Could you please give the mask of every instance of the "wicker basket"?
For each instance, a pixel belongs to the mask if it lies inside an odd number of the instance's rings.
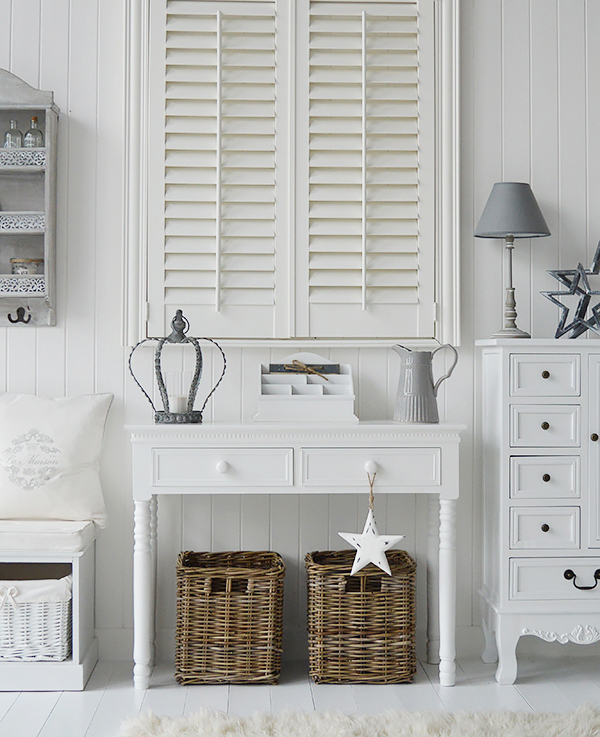
[[[9,661],[62,661],[68,658],[71,652],[72,608],[71,591],[72,577],[68,576],[59,580],[18,580],[0,581],[0,660]]]
[[[210,553],[189,551],[180,553],[177,563],[177,605],[175,679],[182,684],[225,683],[277,683],[280,673],[282,642],[283,587],[285,570],[282,558],[274,552],[234,552]]]
[[[388,575],[371,564],[353,576],[349,575],[356,552],[351,550],[308,553],[305,558],[308,577],[308,612],[309,668],[311,676],[316,683],[363,683],[386,684],[412,681],[416,670],[415,639],[415,581],[416,563],[405,551],[390,551],[386,553],[392,574]]]

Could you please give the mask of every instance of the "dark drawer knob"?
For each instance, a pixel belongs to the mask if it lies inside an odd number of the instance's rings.
[[[542,479],[544,482],[548,482],[552,479],[551,478],[550,474],[546,473],[544,475],[543,473]]]
[[[541,375],[543,379],[547,379],[550,378],[550,373],[548,370],[544,370]]]
[[[576,580],[576,574],[571,569],[567,569],[564,573],[564,578],[568,580],[572,580],[574,587],[580,590],[592,590],[596,588],[597,584],[600,579],[600,569],[598,569],[594,572],[594,576],[595,582],[593,586],[581,586],[577,585]]]
[[[542,532],[546,533],[547,532],[551,529],[547,523],[543,523],[541,527]]]
[[[590,438],[593,442],[597,442],[599,438],[599,435],[596,433],[592,433],[590,437]]]
[[[545,421],[541,423],[541,426],[542,430],[547,430],[550,428],[550,424],[546,421]]]

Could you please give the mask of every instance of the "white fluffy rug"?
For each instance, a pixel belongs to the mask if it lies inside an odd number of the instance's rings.
[[[292,712],[275,714],[259,713],[243,718],[207,710],[185,717],[174,719],[149,714],[124,723],[118,737],[600,737],[600,710],[586,705],[568,713],[533,713],[502,711],[494,712],[387,712],[376,715],[345,715],[338,713],[312,713]]]

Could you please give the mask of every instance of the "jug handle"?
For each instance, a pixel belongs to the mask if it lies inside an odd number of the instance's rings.
[[[450,344],[444,344],[432,351],[432,359],[436,352],[444,348],[450,348],[454,353],[454,360],[450,368],[447,373],[440,377],[434,385],[433,390],[434,396],[438,397],[437,396],[437,391],[440,385],[445,379],[449,378],[453,371],[456,366],[458,359],[458,354],[455,348]]]

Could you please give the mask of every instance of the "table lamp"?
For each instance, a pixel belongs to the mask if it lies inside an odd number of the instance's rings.
[[[550,232],[529,184],[513,182],[504,182],[494,184],[474,234],[478,238],[503,238],[508,255],[508,284],[506,288],[506,296],[503,328],[491,337],[527,338],[531,337],[528,333],[519,329],[516,324],[517,313],[512,273],[512,254],[515,238],[528,238],[549,236]]]

